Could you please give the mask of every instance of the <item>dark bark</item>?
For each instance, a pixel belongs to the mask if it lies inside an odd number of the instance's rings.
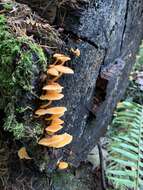
[[[143,1],[139,0],[102,0],[78,1],[75,3],[65,3],[59,6],[59,1],[47,1],[36,1],[36,5],[34,1],[20,0],[18,2],[23,2],[28,4],[35,10],[48,19],[52,23],[64,28],[63,38],[68,48],[72,47],[80,49],[81,53],[80,58],[72,59],[71,67],[74,69],[75,73],[73,76],[67,76],[62,79],[61,82],[64,87],[64,100],[60,102],[60,105],[65,105],[68,110],[65,116],[65,127],[63,130],[73,135],[74,138],[72,144],[61,151],[61,149],[58,157],[65,159],[77,167],[81,161],[85,160],[87,155],[96,144],[101,136],[104,136],[108,125],[112,117],[113,111],[116,105],[122,98],[128,83],[128,77],[134,63],[136,54],[143,35],[142,27],[143,23]],[[51,12],[50,16],[46,13]]]

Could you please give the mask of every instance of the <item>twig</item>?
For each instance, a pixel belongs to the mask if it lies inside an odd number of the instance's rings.
[[[97,145],[98,147],[100,161],[101,175],[101,181],[102,189],[105,190],[107,189],[105,175],[104,171],[105,173],[105,165],[103,155],[102,148],[100,142],[100,140]]]

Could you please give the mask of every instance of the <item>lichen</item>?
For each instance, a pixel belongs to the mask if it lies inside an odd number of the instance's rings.
[[[16,139],[20,139],[29,136],[33,135],[35,136],[41,132],[42,134],[42,129],[40,129],[40,124],[30,118],[30,119],[25,122],[17,116],[20,112],[23,116],[27,110],[26,108],[30,109],[30,114],[32,114],[32,108],[28,105],[24,104],[20,107],[20,98],[25,94],[28,96],[33,96],[34,92],[34,88],[33,81],[36,69],[36,74],[41,71],[45,71],[47,65],[46,64],[47,60],[45,55],[42,49],[39,45],[32,41],[30,41],[28,37],[16,37],[12,32],[8,24],[7,23],[7,19],[5,15],[0,15],[0,42],[1,40],[0,47],[0,82],[1,80],[0,87],[0,109],[3,109],[5,113],[4,123],[3,128],[8,131],[13,133],[13,134]],[[34,130],[37,129],[37,131]]]

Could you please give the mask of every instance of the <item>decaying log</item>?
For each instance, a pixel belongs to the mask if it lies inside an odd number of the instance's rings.
[[[134,63],[137,51],[143,35],[142,24],[143,26],[143,1],[137,0],[84,0],[79,0],[68,3],[70,1],[58,1],[54,0],[48,1],[36,1],[18,0],[18,2],[26,3],[30,6],[42,16],[59,29],[62,29],[61,37],[65,44],[65,49],[76,48],[80,49],[81,55],[78,59],[73,57],[70,64],[76,73],[72,76],[64,76],[60,82],[64,87],[64,92],[65,98],[58,104],[66,106],[68,110],[64,116],[65,124],[63,131],[73,135],[73,142],[61,150],[56,150],[52,158],[52,162],[47,167],[49,169],[55,159],[54,165],[59,158],[66,160],[75,166],[79,165],[81,161],[85,160],[88,154],[97,143],[100,137],[104,136],[108,125],[111,120],[114,109],[116,105],[122,98],[128,83],[128,77]]]

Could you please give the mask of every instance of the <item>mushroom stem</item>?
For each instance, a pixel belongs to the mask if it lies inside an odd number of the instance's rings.
[[[47,104],[40,106],[40,108],[47,108],[50,104],[51,106],[52,101],[51,99]]]
[[[64,73],[60,73],[59,76],[58,76],[51,80],[53,82],[57,81],[62,75]]]
[[[58,60],[57,60],[51,65],[56,65],[58,62]]]

